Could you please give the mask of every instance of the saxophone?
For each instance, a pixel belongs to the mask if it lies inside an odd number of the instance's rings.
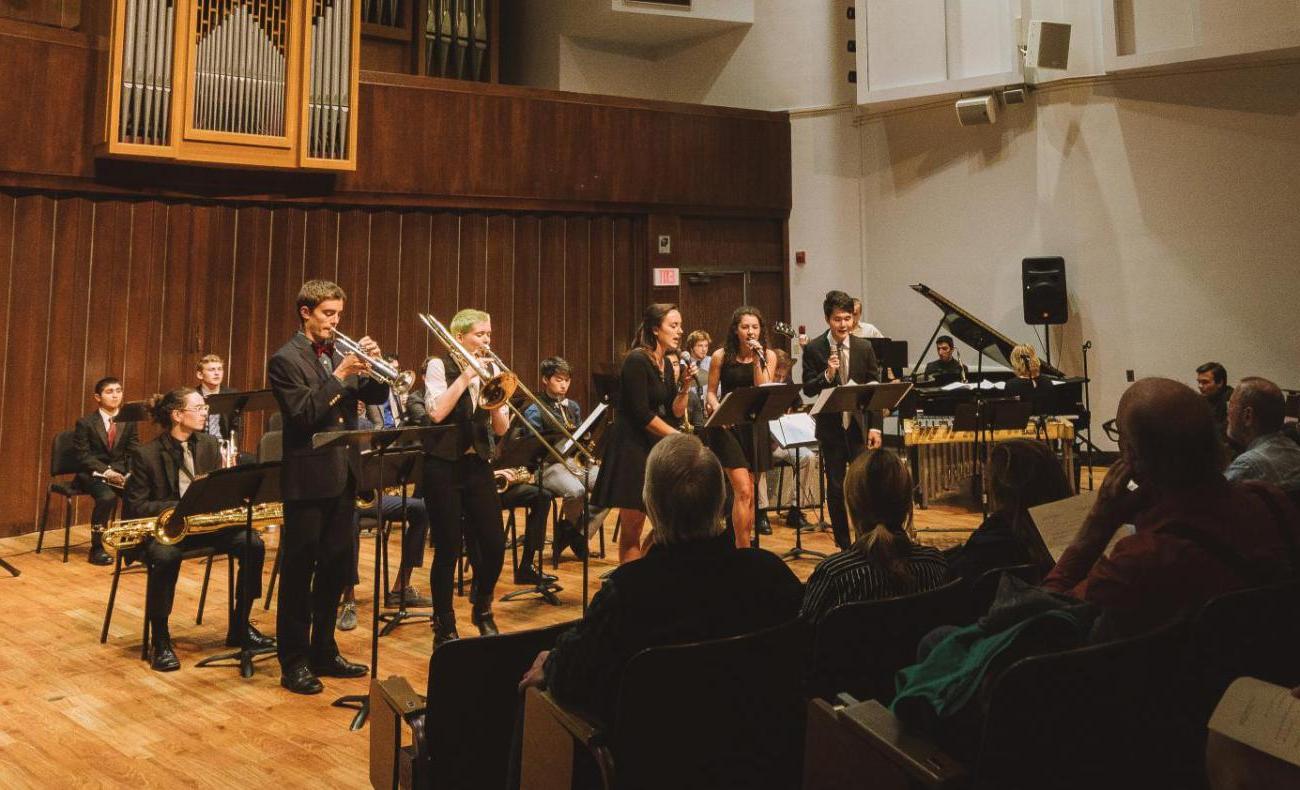
[[[493,476],[498,494],[504,493],[515,484],[527,481],[532,476],[527,467],[522,466],[518,467],[501,469],[493,471]]]
[[[238,507],[209,513],[187,516],[177,524],[170,524],[174,508],[167,508],[157,515],[129,520],[119,520],[109,524],[102,532],[102,540],[105,548],[114,553],[137,546],[151,538],[165,545],[178,543],[190,534],[204,534],[242,526],[246,523],[247,515],[245,508]],[[283,503],[275,502],[253,505],[253,528],[263,532],[269,524],[277,524],[283,521]]]

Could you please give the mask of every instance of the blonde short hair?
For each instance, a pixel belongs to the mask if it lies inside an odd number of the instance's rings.
[[[491,320],[487,312],[475,309],[462,309],[454,315],[448,327],[453,335],[458,336],[465,334],[471,330],[475,324]]]
[[[224,364],[222,358],[215,354],[207,354],[197,361],[195,372],[201,372],[206,365],[211,363]]]
[[[659,440],[651,451],[646,463],[643,497],[647,512],[654,526],[657,541],[666,544],[683,543],[707,539],[723,532],[722,518],[725,499],[725,476],[717,458],[695,435],[673,434]]]

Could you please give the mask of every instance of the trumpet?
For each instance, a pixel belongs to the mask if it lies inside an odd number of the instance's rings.
[[[117,521],[109,524],[102,532],[102,540],[105,547],[114,553],[137,546],[145,540],[151,538],[165,545],[172,545],[178,543],[190,534],[203,534],[241,526],[246,523],[247,514],[244,508],[237,507],[226,510],[188,516],[173,524],[171,518],[174,508],[166,508],[156,516]],[[253,528],[263,532],[268,525],[283,522],[283,508],[280,502],[257,504],[253,506]]]
[[[541,416],[591,462],[597,461],[594,457],[555,416],[552,411],[534,395],[489,347],[485,348],[486,365],[476,356],[471,354],[433,314],[419,314],[419,318],[447,350],[462,369],[469,367],[483,382],[478,407],[490,410],[506,405],[520,421],[542,444],[557,462],[567,463],[565,456],[541,434],[510,400],[517,388],[532,404],[537,406]],[[494,374],[490,371],[493,364],[499,371]]]
[[[390,386],[398,386],[402,380],[402,373],[381,358],[373,357],[364,352],[356,341],[334,328],[333,335],[336,344],[345,353],[350,353],[355,355],[365,362],[370,368],[370,376]]]
[[[528,480],[532,475],[525,466],[516,467],[496,470],[493,471],[493,476],[498,494],[505,493],[509,488],[518,483]]]

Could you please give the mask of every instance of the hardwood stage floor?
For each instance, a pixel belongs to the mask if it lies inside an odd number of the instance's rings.
[[[281,690],[274,656],[259,662],[253,678],[243,681],[235,669],[195,668],[195,661],[225,649],[227,578],[224,558],[214,564],[203,625],[193,622],[203,575],[203,561],[187,561],[181,571],[170,629],[183,668],[173,673],[154,673],[139,659],[145,578],[138,566],[122,576],[107,644],[98,641],[113,569],[90,566],[86,560],[87,527],[74,528],[71,560],[61,563],[61,533],[49,532],[43,554],[35,555],[36,534],[0,540],[0,554],[23,573],[15,579],[0,571],[0,788],[133,787],[163,788],[368,787],[368,730],[348,731],[352,711],[329,706],[339,695],[367,693],[369,678],[350,680],[325,679],[325,693],[310,698]],[[554,607],[535,599],[495,604],[496,619],[504,632],[578,619],[581,613],[581,565],[567,554],[559,569],[562,606]],[[426,623],[404,625],[380,641],[380,676],[406,675],[417,690],[425,687],[432,637]],[[946,548],[964,540],[980,519],[960,507],[939,505],[916,513],[922,542]],[[368,663],[374,540],[363,536],[358,629],[337,634],[341,650],[350,659]],[[793,546],[794,532],[775,521],[773,536],[763,538],[764,547],[780,553]],[[610,560],[591,558],[591,592],[597,588],[599,574],[613,566],[612,516],[606,526]],[[257,602],[252,619],[265,633],[274,634],[274,607],[268,612]],[[830,532],[804,533],[805,547],[832,552]],[[466,598],[456,598],[461,634],[473,633]],[[806,559],[791,566],[805,580],[816,565]],[[268,534],[265,579],[269,577],[276,537]],[[416,572],[417,585],[427,595],[429,551],[425,568]],[[395,565],[401,548],[393,536],[389,554]],[[517,588],[501,583],[497,597]],[[508,548],[504,581],[511,581]]]

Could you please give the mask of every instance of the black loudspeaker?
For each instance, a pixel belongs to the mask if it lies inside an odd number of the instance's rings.
[[[1068,319],[1068,305],[1065,266],[1063,257],[1038,257],[1022,259],[1022,289],[1024,320],[1029,325],[1064,324]]]

